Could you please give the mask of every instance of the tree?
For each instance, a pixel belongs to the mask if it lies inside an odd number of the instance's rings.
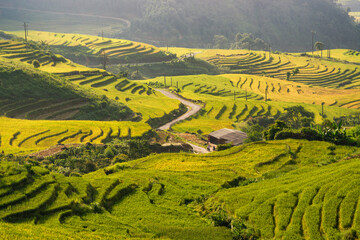
[[[214,48],[221,49],[228,49],[229,47],[229,42],[227,38],[225,36],[221,35],[215,35],[214,38]]]
[[[318,42],[315,43],[315,47],[316,49],[321,51],[321,59],[323,55],[322,56],[322,52],[323,50],[325,45],[324,44],[324,43],[318,41]]]
[[[294,76],[299,73],[299,68],[294,68],[293,71],[293,76]]]
[[[330,121],[331,120],[326,119],[321,125],[317,125],[315,126],[315,130],[317,131],[324,141],[327,141],[332,142],[336,144],[346,144],[350,143],[349,139],[347,137],[346,129],[342,127],[342,120],[338,123]]]
[[[281,120],[289,124],[291,128],[297,129],[303,127],[309,127],[313,121],[315,117],[314,113],[306,111],[303,106],[294,106],[292,107],[284,108],[285,112],[280,116],[279,120]]]
[[[102,53],[103,57],[102,61],[104,70],[106,70],[106,67],[109,62],[109,59],[106,53],[106,51],[103,51]]]
[[[241,40],[243,46],[247,46],[250,51],[251,49],[251,48],[254,43],[253,37],[251,33],[245,33],[244,35],[243,33],[243,38]]]
[[[247,133],[248,137],[245,141],[247,143],[259,141],[262,141],[263,139],[263,135],[264,127],[260,126],[259,124],[255,124],[250,126],[251,125],[246,126],[241,129],[243,132]]]
[[[40,66],[40,64],[38,60],[33,60],[32,65],[33,63],[34,68],[39,68]]]
[[[287,80],[290,80],[291,74],[291,72],[287,72]]]
[[[284,121],[280,121],[278,120],[273,124],[265,131],[264,132],[264,136],[266,140],[274,140],[275,136],[278,132],[283,131],[285,129],[289,129],[289,127]]]
[[[240,42],[242,38],[242,34],[240,32],[236,34],[235,37],[235,42]]]

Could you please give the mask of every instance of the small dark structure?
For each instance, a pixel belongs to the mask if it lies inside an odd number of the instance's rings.
[[[247,134],[241,131],[230,129],[225,128],[211,133],[208,136],[208,141],[213,144],[219,145],[220,144],[225,144],[232,143],[232,145],[237,146],[243,144],[246,139],[248,138]]]

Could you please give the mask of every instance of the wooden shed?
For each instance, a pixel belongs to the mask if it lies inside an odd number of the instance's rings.
[[[246,139],[248,138],[247,134],[241,131],[230,129],[225,128],[217,131],[215,131],[213,132],[208,135],[208,141],[213,144],[219,145],[220,144],[226,144],[231,143],[235,146],[237,146],[243,144]]]

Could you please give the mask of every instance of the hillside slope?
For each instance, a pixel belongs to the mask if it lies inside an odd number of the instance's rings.
[[[61,119],[96,120],[130,120],[134,117],[134,113],[124,104],[112,102],[108,99],[98,97],[78,88],[76,88],[59,77],[36,70],[23,64],[8,63],[0,61],[0,77],[1,81],[0,90],[0,114],[8,117],[26,119],[50,119],[57,120]]]
[[[82,115],[75,119],[106,120],[142,120],[145,122],[151,118],[157,119],[166,116],[173,118],[174,110],[179,114],[186,109],[181,106],[179,101],[170,99],[163,95],[155,92],[151,87],[140,83],[138,84],[128,80],[121,75],[115,75],[101,69],[90,68],[74,63],[60,55],[55,55],[45,47],[34,42],[25,43],[17,41],[0,40],[0,62],[13,67],[15,75],[20,71],[26,70],[50,77],[47,82],[58,81],[62,85],[66,85],[72,91],[76,91],[85,97],[93,99],[89,105],[85,107],[85,111],[88,115],[86,118]],[[34,69],[33,60],[37,60],[40,65],[38,69]],[[35,92],[41,97],[41,92],[38,88]],[[11,88],[11,78],[9,78],[7,83]],[[11,104],[8,110],[14,110]],[[20,83],[19,93],[23,87]],[[14,93],[18,91],[12,87]],[[36,87],[30,84],[29,88]],[[37,80],[31,79],[31,81],[37,81],[43,78]],[[72,108],[70,102],[68,108]],[[40,108],[40,112],[46,109]],[[65,119],[71,118],[68,115]],[[46,82],[43,88],[46,88]],[[29,94],[33,94],[31,90]],[[15,108],[23,106],[20,105]]]
[[[161,154],[119,164],[79,177],[67,177],[36,166],[36,162],[28,161],[17,164],[3,156],[0,165],[0,220],[0,236],[6,239],[36,238],[58,238],[61,234],[78,239],[155,239],[235,239],[241,239],[240,234],[245,232],[257,235],[264,239],[275,237],[288,239],[292,236],[303,236],[307,238],[314,236],[332,236],[346,232],[349,228],[359,232],[359,208],[356,204],[359,197],[358,174],[359,160],[352,156],[360,153],[354,147],[335,146],[329,143],[288,140],[285,141],[263,142],[247,145],[208,155],[176,154]],[[244,230],[254,228],[253,233]],[[334,151],[329,150],[331,146],[336,147]],[[301,225],[302,218],[306,224]],[[319,233],[320,225],[323,232]]]

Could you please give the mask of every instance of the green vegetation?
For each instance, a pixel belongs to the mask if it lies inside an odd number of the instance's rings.
[[[0,238],[9,239],[73,238],[78,239],[217,239],[221,240],[260,239],[357,239],[360,234],[359,196],[360,192],[358,176],[360,133],[359,119],[360,109],[360,73],[356,64],[360,62],[356,51],[336,50],[334,59],[308,55],[240,50],[205,50],[171,49],[175,53],[167,54],[147,44],[82,35],[39,32],[30,32],[29,38],[38,41],[4,40],[0,41],[0,182]],[[225,127],[241,129],[249,134],[248,144],[234,147],[229,144],[219,145],[216,152],[198,155],[182,152],[191,149],[178,140],[193,137],[189,132],[204,140],[207,133]],[[172,127],[175,133],[155,132],[150,128],[156,128],[185,113],[186,106],[161,94],[156,88],[165,88],[203,106],[198,113]],[[83,58],[90,58],[89,63],[102,59],[104,69],[109,67],[109,61],[127,61],[127,66],[119,65],[117,74],[104,70],[82,66],[52,52],[48,45],[57,51]],[[257,40],[246,34],[239,34],[235,42],[241,47]],[[176,54],[183,57],[162,63],[153,62],[172,59]],[[152,62],[132,65],[129,62],[141,60]]]
[[[241,236],[258,236],[263,239],[299,236],[331,236],[335,233],[340,234],[350,229],[357,231],[356,225],[351,224],[344,229],[332,223],[341,216],[341,225],[356,217],[356,195],[354,186],[359,185],[356,177],[359,160],[352,157],[359,153],[357,148],[341,146],[336,146],[333,157],[338,163],[320,167],[323,161],[328,161],[330,143],[292,140],[250,144],[207,155],[177,154],[162,154],[122,163],[81,176],[65,177],[38,166],[37,161],[6,156],[1,156],[0,168],[1,180],[0,211],[2,235],[8,237],[40,237],[44,235],[55,237],[63,233],[71,236],[76,231],[79,239],[100,237],[106,239],[117,237],[149,239],[155,237],[179,239],[230,239]],[[103,153],[111,157],[108,148]],[[320,232],[320,225],[324,227],[324,233]],[[303,215],[307,224],[302,224]],[[69,149],[66,154],[76,149]],[[37,228],[45,231],[36,232]],[[49,227],[55,231],[49,232]],[[51,163],[48,168],[53,168]],[[336,211],[338,205],[340,210]]]

